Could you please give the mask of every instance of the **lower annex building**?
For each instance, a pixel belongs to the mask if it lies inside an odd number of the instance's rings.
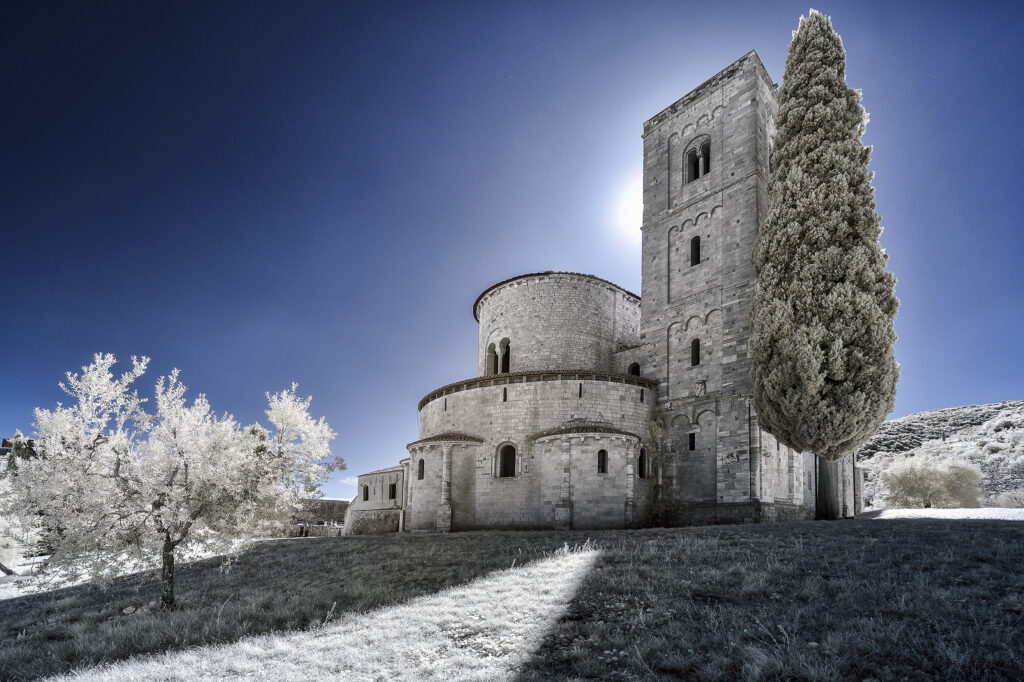
[[[472,304],[479,325],[478,376],[438,388],[419,400],[419,438],[408,445],[409,456],[394,467],[359,475],[359,491],[346,514],[346,533],[511,528],[591,529],[813,519],[816,499],[814,455],[790,450],[760,428],[752,403],[749,313],[755,278],[751,257],[758,228],[768,209],[767,187],[777,88],[753,50],[643,124],[642,297],[593,275],[561,272],[529,273],[491,285]],[[861,485],[851,456],[841,461],[839,495],[843,516],[857,512]]]

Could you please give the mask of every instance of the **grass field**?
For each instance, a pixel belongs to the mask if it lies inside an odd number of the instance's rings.
[[[1024,679],[1024,524],[1015,521],[859,520],[851,521],[608,532],[491,532],[381,537],[300,539],[260,543],[223,574],[213,559],[179,567],[177,593],[183,608],[168,614],[146,608],[126,613],[158,598],[158,584],[141,575],[121,579],[105,591],[88,585],[0,602],[0,676],[19,680],[74,670],[85,679],[265,677],[316,679],[877,679]]]

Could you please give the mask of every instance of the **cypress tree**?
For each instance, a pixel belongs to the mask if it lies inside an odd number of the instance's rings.
[[[771,205],[755,246],[756,287],[752,305],[752,373],[754,405],[762,427],[795,450],[815,453],[823,462],[834,462],[868,440],[892,409],[900,370],[894,356],[895,277],[885,270],[887,259],[878,242],[881,232],[868,165],[871,150],[861,142],[868,118],[860,102],[860,91],[849,88],[845,81],[846,53],[828,18],[814,10],[802,18],[790,44],[779,102],[768,192]]]

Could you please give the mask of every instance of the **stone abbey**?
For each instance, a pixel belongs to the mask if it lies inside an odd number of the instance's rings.
[[[359,491],[346,516],[346,533],[510,528],[598,529],[813,519],[816,495],[814,455],[789,450],[760,428],[751,398],[750,311],[755,275],[751,257],[758,228],[767,213],[767,187],[777,88],[753,50],[646,122],[643,128],[642,296],[592,275],[558,272],[526,274],[492,285],[475,300],[472,312],[479,323],[478,376],[435,389],[419,402],[419,436],[398,466],[359,476]],[[841,461],[839,495],[843,515],[854,514],[860,488],[851,456]]]

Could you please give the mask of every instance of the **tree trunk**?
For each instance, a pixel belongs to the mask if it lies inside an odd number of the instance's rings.
[[[161,609],[168,610],[175,608],[174,585],[174,547],[168,536],[163,544],[162,557],[163,563],[161,577],[163,588],[161,599]]]
[[[839,482],[839,461],[828,461],[816,456],[817,476],[816,505],[816,520],[836,520],[840,518]]]
[[[1,562],[0,563],[0,572],[2,572],[7,575],[16,575],[15,571],[14,571],[7,567]]]

